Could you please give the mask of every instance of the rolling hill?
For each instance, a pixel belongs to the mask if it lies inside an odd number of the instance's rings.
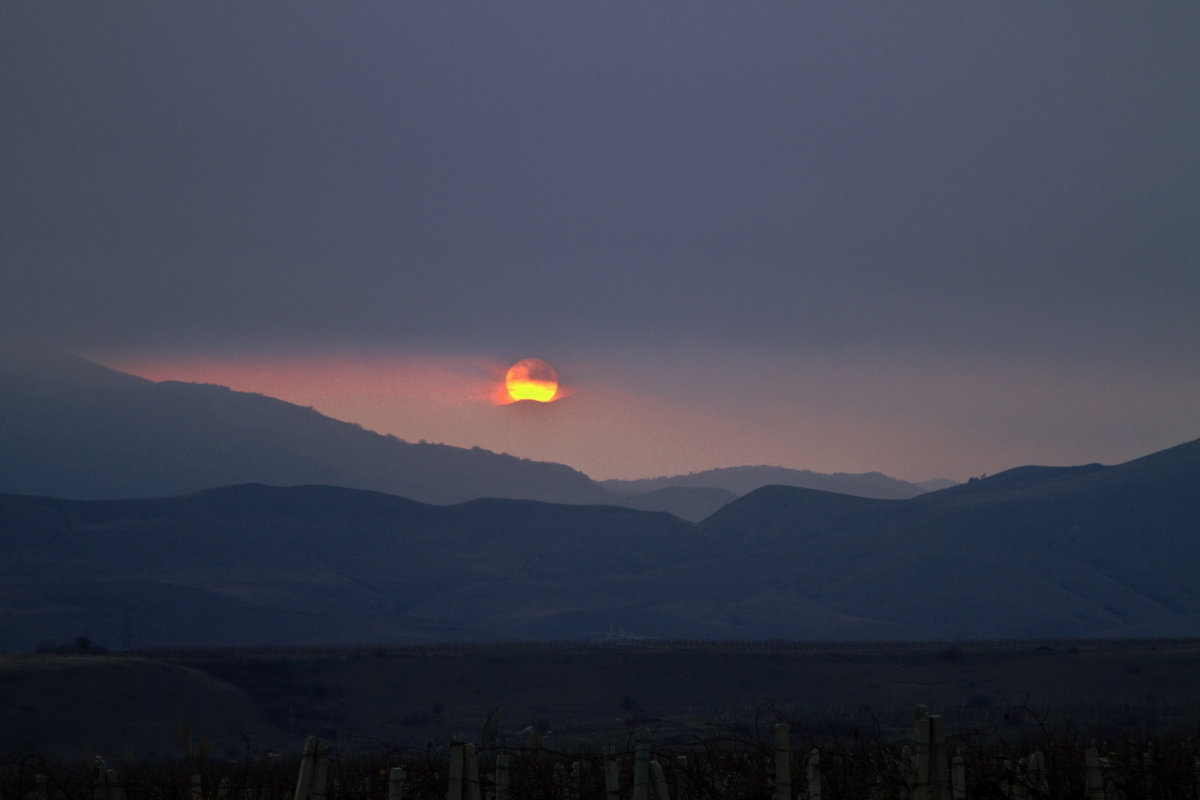
[[[790,487],[764,487],[728,504],[697,525],[667,514],[600,505],[564,505],[509,499],[434,506],[379,493],[323,486],[289,487],[242,485],[160,499],[81,501],[14,495],[0,497],[0,646],[20,650],[85,635],[110,646],[357,643],[507,639],[592,639],[613,636],[726,639],[959,639],[1125,636],[1194,636],[1200,634],[1200,591],[1193,578],[1200,554],[1200,440],[1116,466],[1025,467],[907,500],[877,500]]]

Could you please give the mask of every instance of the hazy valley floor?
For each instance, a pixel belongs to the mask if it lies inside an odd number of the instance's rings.
[[[87,759],[97,753],[130,760],[180,757],[186,733],[194,745],[204,737],[215,758],[238,758],[248,750],[295,752],[312,733],[360,750],[440,747],[455,733],[480,742],[490,714],[499,743],[520,743],[532,727],[564,746],[620,744],[640,730],[664,740],[687,741],[724,731],[745,731],[783,719],[813,733],[833,736],[902,735],[911,728],[912,708],[919,703],[945,714],[949,730],[1017,738],[1047,728],[1142,736],[1195,731],[1200,724],[1200,640],[1089,641],[842,644],[798,643],[525,643],[364,649],[222,650],[96,655],[0,655],[0,746],[7,752],[36,752],[62,760]]]

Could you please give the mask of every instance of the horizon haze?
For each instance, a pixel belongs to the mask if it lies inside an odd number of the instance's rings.
[[[1050,6],[910,4],[641,7],[632,3],[550,6],[520,0],[496,6],[454,4],[244,6],[9,4],[0,9],[0,94],[7,108],[0,135],[0,341],[44,344],[150,379],[210,382],[293,402],[380,433],[567,464],[598,480],[646,478],[758,463],[826,473],[878,471],[909,482],[969,478],[1027,464],[1120,463],[1197,437],[1200,419],[1200,104],[1196,100],[1200,6],[1067,3]],[[496,404],[505,371],[521,359],[542,358],[558,372],[559,400]]]

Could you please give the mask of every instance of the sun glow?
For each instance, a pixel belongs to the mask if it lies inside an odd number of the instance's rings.
[[[558,383],[556,371],[544,360],[533,358],[528,358],[517,362],[510,367],[505,377],[505,385],[508,393],[513,401],[530,400],[541,402],[552,402],[558,395]]]

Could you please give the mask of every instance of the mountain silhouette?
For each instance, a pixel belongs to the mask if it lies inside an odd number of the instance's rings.
[[[754,490],[697,524],[669,514],[602,505],[572,505],[490,498],[440,507],[380,493],[325,486],[238,485],[168,498],[85,501],[8,494],[0,496],[0,646],[21,650],[82,635],[104,645],[320,644],[507,639],[575,639],[622,635],[653,638],[958,639],[1200,635],[1200,592],[1193,575],[1200,558],[1200,444],[1199,440],[1116,466],[1025,467],[906,500],[879,500],[777,485]]]
[[[153,382],[59,352],[0,345],[0,491],[81,499],[145,498],[184,494],[209,488],[244,483],[279,485],[331,485],[385,492],[428,503],[449,504],[490,496],[564,503],[607,503],[645,510],[669,512],[696,522],[746,491],[771,482],[788,482],[790,473],[814,476],[819,488],[873,496],[910,496],[923,489],[874,473],[864,476],[828,476],[776,468],[741,468],[713,471],[732,479],[737,488],[666,480],[597,483],[571,467],[470,448],[400,441],[280,400],[212,385],[171,381]]]
[[[453,503],[480,497],[509,497],[564,502],[599,502],[610,496],[582,473],[567,466],[438,444],[408,443],[321,415],[314,410],[261,395],[233,391],[220,386],[169,381],[158,383],[127,375],[66,354],[9,349],[0,353],[0,490],[86,499],[165,496],[249,481],[283,485],[325,484],[383,491],[430,503]]]
[[[688,521],[699,522],[739,496],[728,489],[708,487],[667,486],[660,489],[631,494],[622,494],[607,502],[629,508],[651,511],[665,511]]]
[[[944,488],[954,483],[940,479],[921,484],[915,484],[888,477],[878,472],[829,474],[772,466],[759,465],[720,468],[680,475],[632,480],[605,480],[601,485],[619,495],[643,493],[678,487],[722,489],[738,497],[766,485],[784,485],[882,499],[907,499],[934,489]]]

